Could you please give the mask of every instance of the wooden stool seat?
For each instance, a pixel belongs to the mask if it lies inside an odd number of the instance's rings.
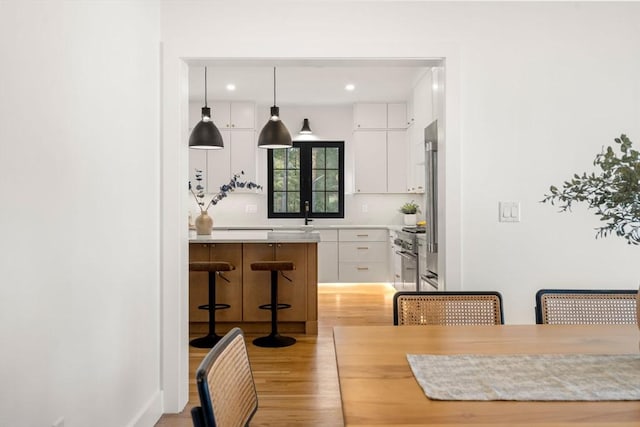
[[[224,271],[230,271],[235,270],[235,266],[228,262],[216,261],[197,261],[189,263],[189,271],[205,271],[209,272]]]
[[[251,269],[255,271],[290,271],[295,269],[295,264],[291,261],[261,261],[259,262],[255,262],[251,264]]]
[[[222,337],[215,333],[215,314],[216,310],[226,309],[230,308],[230,304],[224,304],[216,303],[216,298],[215,294],[216,288],[216,275],[220,275],[221,278],[228,282],[230,281],[220,274],[220,272],[235,270],[235,266],[229,262],[219,261],[195,261],[189,263],[189,270],[193,271],[208,272],[208,304],[198,305],[198,309],[207,310],[209,314],[209,330],[208,335],[191,340],[190,345],[199,348],[212,348]]]
[[[251,269],[254,271],[271,271],[271,278],[270,303],[259,305],[260,309],[270,310],[271,314],[271,333],[267,336],[257,338],[253,341],[254,345],[262,347],[284,347],[292,345],[297,341],[292,337],[283,336],[278,333],[277,322],[277,314],[278,310],[291,308],[291,304],[278,303],[278,272],[285,271],[290,271],[295,269],[295,264],[291,261],[259,261],[251,263]],[[292,281],[288,277],[282,274],[285,279]]]

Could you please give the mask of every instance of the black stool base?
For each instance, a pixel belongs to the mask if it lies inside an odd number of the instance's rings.
[[[190,345],[197,348],[211,348],[223,337],[216,334],[212,334],[202,337],[196,338],[190,341]]]
[[[282,347],[290,346],[296,343],[296,339],[292,337],[282,336],[278,334],[270,334],[272,335],[257,338],[253,340],[253,344],[260,347],[267,347],[271,348]]]

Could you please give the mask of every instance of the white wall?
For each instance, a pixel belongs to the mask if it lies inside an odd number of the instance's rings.
[[[165,118],[176,123],[165,123],[163,134],[167,144],[181,144],[174,150],[186,152],[186,134],[176,116],[184,115],[185,96],[176,90],[185,78],[180,58],[338,58],[342,57],[405,58],[445,57],[447,70],[446,143],[447,286],[452,289],[495,289],[503,292],[507,323],[532,323],[535,289],[547,286],[637,287],[639,280],[638,247],[629,247],[620,239],[594,240],[592,228],[597,224],[596,218],[581,211],[559,215],[552,207],[538,203],[550,184],[558,184],[568,175],[588,168],[597,150],[624,131],[640,145],[640,55],[639,3],[411,2],[300,2],[292,1],[250,2],[214,2],[163,2],[163,37],[166,55],[163,68],[165,95]],[[522,222],[514,224],[497,223],[497,205],[500,200],[521,201]],[[163,163],[169,174],[183,180],[187,177],[186,162]],[[165,231],[184,220],[177,207],[166,216]],[[186,236],[175,232],[165,242],[168,249],[179,248]],[[171,268],[186,277],[181,266]],[[211,17],[224,17],[211,26]],[[276,25],[264,16],[278,17]],[[183,282],[176,293],[187,292]],[[178,201],[170,191],[164,195]],[[166,320],[178,322],[178,315]]]
[[[159,7],[157,2],[124,2],[0,1],[0,175],[0,284],[0,427],[46,427],[63,417],[65,427],[152,425],[161,412],[160,372],[159,215]]]

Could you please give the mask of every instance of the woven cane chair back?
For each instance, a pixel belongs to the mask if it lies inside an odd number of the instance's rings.
[[[257,410],[258,405],[257,394],[242,330],[238,328],[234,328],[223,337],[211,350],[203,360],[196,372],[196,382],[201,406],[192,409],[192,417],[195,427],[234,426],[243,426],[247,425]]]
[[[504,324],[501,293],[496,292],[451,292],[397,292],[394,297],[394,325],[497,325]]]
[[[581,290],[559,289],[541,289],[536,294],[536,322],[540,324],[637,324],[637,290]]]

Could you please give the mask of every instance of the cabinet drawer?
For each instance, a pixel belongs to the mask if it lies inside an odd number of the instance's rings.
[[[349,241],[353,242],[366,241],[371,241],[386,242],[388,238],[388,231],[385,229],[340,229],[339,232],[339,241],[344,242]]]
[[[363,242],[339,242],[339,256],[340,262],[385,262],[388,256],[388,246],[386,242],[372,242],[367,241]]]
[[[319,229],[317,230],[320,236],[320,242],[334,242],[338,241],[338,230],[329,230]]]
[[[361,263],[341,262],[339,265],[339,276],[340,282],[360,283],[361,282],[387,282],[387,266],[385,262]]]

